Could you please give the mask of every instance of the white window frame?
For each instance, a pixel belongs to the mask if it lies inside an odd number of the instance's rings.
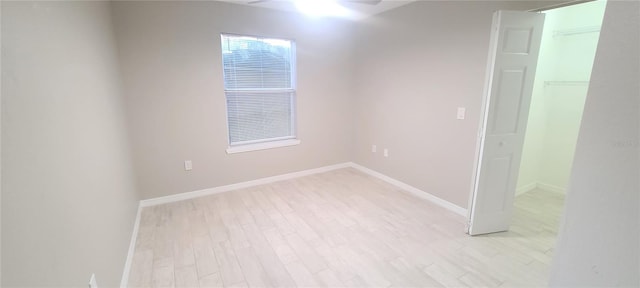
[[[290,61],[291,69],[291,88],[283,89],[273,88],[251,89],[227,89],[226,84],[224,88],[225,100],[225,111],[227,126],[228,147],[225,151],[230,154],[254,151],[270,149],[297,145],[301,143],[297,136],[297,107],[296,103],[297,89],[297,61],[296,44],[294,40],[283,38],[258,36],[242,34],[221,33],[220,37],[221,41],[223,36],[236,37],[250,37],[260,39],[273,39],[289,41],[291,45],[290,53],[291,53]],[[252,93],[262,93],[277,92],[290,93],[291,117],[290,121],[292,133],[290,136],[246,141],[231,143],[231,132],[229,122],[229,111],[227,103],[227,93],[241,93],[243,92]],[[223,72],[224,74],[224,61],[222,58]],[[220,56],[224,57],[222,52]]]

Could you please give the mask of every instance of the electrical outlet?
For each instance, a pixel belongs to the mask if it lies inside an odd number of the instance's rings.
[[[97,282],[96,279],[95,274],[94,272],[91,276],[88,285],[89,283],[89,288],[98,288]]]
[[[388,157],[389,156],[389,152],[388,149],[385,148],[383,152],[384,153],[384,157]]]
[[[185,171],[189,171],[193,169],[192,165],[192,161],[191,160],[187,160],[185,161],[184,162],[184,167]]]
[[[372,145],[371,151],[372,153],[376,153],[377,151],[377,146],[376,145]]]

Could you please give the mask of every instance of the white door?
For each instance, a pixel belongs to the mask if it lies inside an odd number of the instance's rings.
[[[511,219],[517,179],[532,91],[544,21],[544,14],[539,13],[512,11],[498,11],[494,15],[488,64],[487,80],[483,104],[484,113],[482,126],[480,132],[478,155],[470,214],[469,234],[473,235],[490,233],[508,230]]]

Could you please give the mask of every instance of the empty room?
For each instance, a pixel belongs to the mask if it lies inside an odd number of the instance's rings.
[[[640,283],[640,1],[557,1],[234,0],[218,1],[0,1],[1,132],[0,147],[0,286],[9,287],[639,287]]]

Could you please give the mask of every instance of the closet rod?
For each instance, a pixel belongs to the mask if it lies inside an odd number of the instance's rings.
[[[599,26],[588,26],[590,27],[585,27],[570,29],[558,30],[554,30],[553,32],[553,36],[554,38],[559,37],[576,35],[583,34],[592,33],[596,33],[601,31],[601,27]]]
[[[545,86],[578,86],[587,85],[591,82],[589,81],[546,81],[544,82]]]
[[[527,12],[543,12],[548,10],[560,8],[568,6],[580,4],[594,1],[596,0],[576,0],[574,1],[566,2],[553,5],[547,6],[540,8],[530,10]]]

